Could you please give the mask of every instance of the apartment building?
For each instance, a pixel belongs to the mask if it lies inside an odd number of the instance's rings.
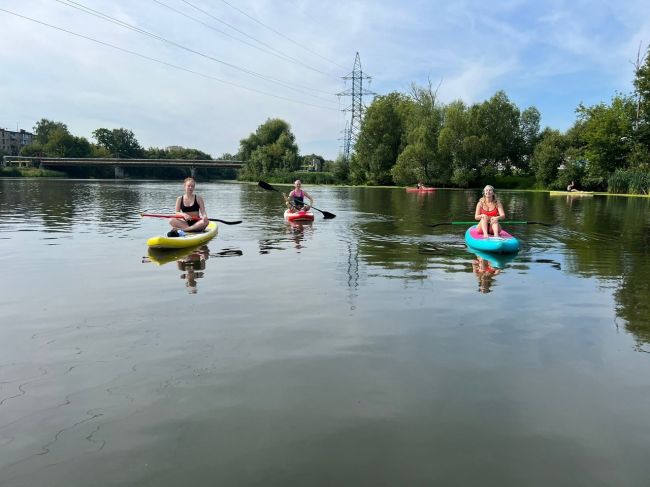
[[[21,148],[32,143],[35,135],[22,129],[19,131],[12,131],[0,128],[0,155],[18,155]]]

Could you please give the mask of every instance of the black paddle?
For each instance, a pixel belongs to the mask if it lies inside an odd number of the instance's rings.
[[[261,187],[266,190],[278,192],[284,196],[284,193],[283,193],[269,184],[263,181],[259,181],[258,184]],[[310,207],[322,213],[324,217],[324,219],[332,219],[336,217],[336,215],[332,213],[325,211],[319,209],[313,206]]]
[[[143,217],[147,217],[166,218],[181,218],[176,215],[151,214],[147,213],[141,213],[142,218]],[[233,225],[240,224],[242,223],[241,219],[240,221],[226,221],[221,219],[213,218],[209,218],[210,221],[214,221],[222,223],[228,225]]]
[[[427,224],[427,226],[434,227],[445,225],[465,225],[478,224],[478,221],[453,221],[449,222],[444,222],[432,224]],[[536,221],[501,221],[500,224],[537,224],[545,226],[553,226],[557,223],[548,223]]]

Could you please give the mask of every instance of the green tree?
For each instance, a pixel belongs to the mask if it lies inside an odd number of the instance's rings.
[[[555,183],[558,176],[559,170],[564,161],[564,151],[566,147],[566,141],[562,134],[557,130],[546,128],[542,134],[539,142],[535,147],[531,161],[531,165],[538,183],[542,187],[548,187]]]
[[[355,147],[355,156],[350,162],[350,176],[354,184],[393,184],[391,170],[404,146],[404,115],[410,101],[405,95],[395,92],[386,95],[376,97],[366,111]]]
[[[509,172],[520,165],[521,157],[520,149],[522,145],[520,134],[520,112],[517,106],[509,100],[505,92],[499,91],[488,100],[476,106],[476,108],[471,110],[470,128],[471,134],[479,138],[482,146],[482,157],[480,157],[480,166],[487,169],[488,174],[504,171]],[[481,173],[487,172],[484,168]]]
[[[144,150],[140,145],[132,131],[124,128],[114,129],[99,128],[92,133],[99,146],[107,149],[113,157],[128,158],[143,158],[145,154]]]
[[[437,94],[429,80],[428,86],[420,87],[415,84],[411,84],[410,103],[405,105],[404,116],[404,125],[406,144],[391,171],[394,182],[398,184],[411,184],[420,181],[430,184],[444,184],[449,180],[451,172],[449,164],[439,156],[438,141],[443,119],[443,107],[436,103]]]
[[[580,135],[584,144],[583,148],[585,157],[587,161],[586,172],[587,184],[591,187],[605,190],[608,177],[618,168],[626,168],[632,147],[628,138],[632,136],[635,107],[633,99],[629,96],[617,95],[612,100],[610,105],[602,103],[589,107],[580,104],[577,110],[578,122],[582,125]]]
[[[92,153],[91,146],[87,139],[71,135],[66,129],[60,128],[56,128],[49,133],[47,144],[43,144],[43,151],[47,156],[56,157],[81,158],[86,157],[90,157]]]
[[[263,176],[282,173],[287,174],[300,169],[300,160],[298,156],[298,147],[295,141],[295,137],[291,131],[288,123],[280,119],[268,119],[265,123],[259,126],[256,131],[247,138],[240,141],[239,159],[245,162],[240,175],[241,179],[257,179]]]
[[[630,137],[631,151],[629,165],[635,168],[641,168],[645,170],[650,170],[650,46],[648,46],[644,56],[639,58],[636,66],[634,84],[636,102],[633,126],[633,131]]]
[[[34,128],[35,142],[39,144],[44,145],[49,141],[50,135],[53,131],[63,132],[69,134],[69,129],[68,131],[67,125],[61,122],[57,122],[53,121],[43,118],[35,124]]]
[[[447,105],[444,109],[444,123],[438,138],[438,156],[441,164],[448,168],[451,174],[450,179],[452,183],[461,187],[467,187],[478,178],[478,162],[483,151],[482,146],[483,142],[478,136],[470,134],[471,116],[471,110],[460,99]],[[472,110],[476,113],[476,106]]]
[[[537,108],[530,107],[521,112],[518,135],[519,140],[521,145],[519,150],[520,154],[517,169],[524,173],[528,173],[531,169],[530,164],[534,151],[535,147],[539,141],[541,136],[540,129],[540,123],[541,115]]]

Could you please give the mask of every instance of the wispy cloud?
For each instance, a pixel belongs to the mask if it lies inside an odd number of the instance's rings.
[[[601,0],[586,2],[513,0],[487,3],[476,0],[453,2],[415,0],[381,1],[247,0],[229,2],[256,19],[258,23],[222,2],[189,1],[211,15],[204,14],[180,0],[162,0],[165,4],[202,20],[212,29],[149,0],[140,2],[85,0],[74,1],[204,54],[196,54],[118,26],[59,3],[27,0],[0,7],[196,72],[292,100],[260,94],[157,63],[0,12],[3,75],[0,79],[0,91],[12,94],[3,106],[2,124],[9,126],[29,120],[27,129],[41,116],[66,122],[74,133],[88,137],[96,127],[130,127],[145,146],[187,145],[217,155],[238,150],[238,142],[271,116],[285,118],[292,126],[303,153],[319,152],[332,159],[337,155],[344,119],[339,109],[349,104],[349,99],[339,103],[334,94],[344,89],[340,76],[350,73],[356,51],[360,52],[364,71],[373,76],[372,90],[380,93],[407,89],[411,82],[443,81],[439,94],[443,100],[481,101],[501,88],[520,104],[537,106],[549,123],[565,129],[572,123],[573,109],[579,100],[607,100],[617,91],[629,90],[634,59],[639,42],[650,43],[650,4],[636,0],[617,7]],[[292,84],[309,95],[215,62],[210,57]],[[232,38],[255,44],[258,40],[278,53],[272,56]],[[324,72],[318,72],[280,57],[289,56]]]

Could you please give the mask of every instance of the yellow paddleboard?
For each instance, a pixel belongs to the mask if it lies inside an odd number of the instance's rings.
[[[206,242],[213,238],[217,233],[217,222],[210,222],[203,232],[187,233],[182,236],[176,237],[158,236],[147,239],[147,245],[149,248],[160,249],[178,249],[196,246]]]
[[[550,195],[553,196],[593,196],[595,192],[577,191],[550,191]]]

